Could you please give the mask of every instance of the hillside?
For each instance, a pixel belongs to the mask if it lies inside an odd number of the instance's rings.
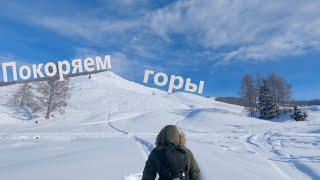
[[[33,120],[26,120],[8,105],[9,96],[16,90],[17,85],[0,87],[0,169],[1,179],[29,180],[55,179],[138,179],[143,169],[145,160],[150,152],[154,147],[155,138],[160,129],[167,124],[175,124],[184,131],[187,137],[187,145],[193,152],[201,168],[203,179],[208,180],[213,178],[226,179],[318,179],[320,175],[320,110],[319,106],[306,107],[311,115],[308,122],[295,122],[288,120],[278,122],[266,121],[248,117],[243,107],[216,101],[213,99],[185,93],[177,93],[171,94],[157,89],[146,87],[122,78],[111,72],[103,72],[93,75],[91,79],[86,76],[73,77],[70,81],[71,95],[65,115],[57,115],[48,121],[42,118],[37,119],[41,123],[35,124]]]

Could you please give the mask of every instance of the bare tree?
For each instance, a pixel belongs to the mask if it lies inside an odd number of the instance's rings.
[[[257,94],[256,93],[255,82],[251,75],[247,75],[245,76],[244,76],[241,82],[241,87],[240,92],[241,98],[243,102],[244,105],[249,108],[250,114],[252,116],[254,116],[255,115],[256,105]]]
[[[286,82],[285,81],[282,87],[281,94],[282,99],[280,99],[280,103],[283,107],[285,112],[287,112],[287,108],[286,110],[287,105],[289,105],[291,101],[292,89],[290,84]]]
[[[47,81],[43,82],[39,82],[38,87],[38,94],[39,92],[38,102],[41,108],[41,110],[45,111],[45,119],[49,119],[51,114],[56,111],[57,111],[62,114],[65,112],[65,108],[67,105],[67,100],[69,96],[68,89],[68,82],[69,82],[66,78],[64,81],[60,81],[55,77],[53,78],[49,78]]]
[[[28,118],[28,119],[32,119],[35,115],[35,113],[39,108],[37,102],[37,100],[34,93],[33,86],[30,84],[32,83],[25,83],[18,85],[17,91],[11,97],[9,102],[11,106],[16,112],[16,113]]]
[[[274,105],[275,103],[276,109],[276,113],[279,118],[280,112],[280,99],[282,98],[281,96],[281,92],[280,92],[282,88],[283,83],[283,79],[274,73],[272,73],[272,74],[268,76],[267,80],[271,90],[272,94],[272,101]]]
[[[263,79],[260,74],[256,74],[255,81],[255,86],[254,84],[255,88],[256,98],[255,103],[256,101],[256,107],[255,111],[257,112],[259,111],[258,107],[259,97],[260,92],[260,88],[262,85],[262,83]]]
[[[36,96],[33,91],[34,89],[34,87],[29,83],[24,83],[20,85],[19,86],[18,90],[14,93],[11,99],[11,103],[17,107],[19,108],[23,107],[33,112],[37,111],[38,107],[39,108],[36,100]]]

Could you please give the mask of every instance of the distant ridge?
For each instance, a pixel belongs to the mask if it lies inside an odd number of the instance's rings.
[[[244,106],[242,101],[241,98],[237,97],[216,97],[215,100],[218,101],[226,103],[233,104],[237,105]],[[292,104],[295,104],[299,106],[305,106],[320,105],[320,99],[314,99],[312,100],[294,100],[293,99]]]
[[[0,87],[5,86],[16,84],[24,83],[29,82],[36,82],[45,81],[50,77],[45,77],[41,78],[37,78],[35,81],[34,79],[26,80],[14,81],[4,82],[0,81]],[[101,73],[99,72],[110,71],[108,70],[96,70],[92,72],[85,72],[73,74],[72,73],[67,75],[64,76],[66,77],[73,77],[85,75],[92,74]],[[50,78],[55,78],[54,76]],[[58,77],[55,77],[57,78],[58,80]]]

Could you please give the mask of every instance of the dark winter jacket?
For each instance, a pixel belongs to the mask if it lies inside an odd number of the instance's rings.
[[[156,148],[151,152],[144,168],[142,180],[155,180],[156,176],[159,171],[161,163],[160,162],[160,153],[162,148],[167,145],[170,144],[180,145],[187,153],[188,165],[189,179],[192,180],[199,180],[201,179],[200,174],[200,170],[196,161],[191,151],[184,146],[185,141],[185,137],[183,133],[176,128],[176,127],[172,125],[168,125],[161,130],[157,137],[156,144]]]

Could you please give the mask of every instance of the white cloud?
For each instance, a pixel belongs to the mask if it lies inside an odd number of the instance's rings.
[[[134,66],[137,65],[136,62],[135,62],[131,60],[124,54],[120,52],[116,52],[111,55],[112,59],[113,67],[113,71],[121,75],[123,74],[128,75],[137,75],[135,70],[136,69],[138,69]],[[132,74],[127,74],[130,73]]]
[[[51,3],[39,3],[43,5],[38,5],[34,3],[18,3],[9,1],[0,5],[0,13],[11,19],[27,24],[37,25],[58,33],[65,36],[79,38],[95,43],[104,41],[108,38],[113,39],[116,35],[128,33],[129,31],[139,27],[142,25],[143,19],[138,19],[140,18],[129,16],[135,11],[129,8],[134,8],[138,4],[146,4],[145,0],[140,0],[136,1],[130,0],[126,0],[122,1],[109,1],[102,5],[94,8],[90,8],[83,11],[80,6],[74,5],[70,3],[65,3],[65,7],[61,7],[61,9],[56,9],[60,7],[53,3],[51,8]],[[128,8],[130,9],[130,13],[123,15],[126,18],[113,14],[112,10],[122,10]]]
[[[74,39],[87,40],[89,44],[88,47],[94,47],[98,49],[112,47],[117,51],[126,53],[131,50],[136,55],[149,59],[157,59],[157,57],[163,57],[168,54],[179,56],[178,52],[182,53],[178,46],[169,46],[174,43],[175,35],[179,34],[183,40],[178,42],[185,47],[185,51],[194,56],[198,53],[210,52],[210,57],[198,58],[209,60],[219,58],[220,62],[225,63],[236,60],[256,60],[261,61],[283,56],[303,54],[311,50],[320,48],[320,1],[308,0],[271,0],[267,1],[255,0],[180,0],[165,7],[154,11],[149,7],[150,2],[143,0],[136,1],[130,0],[122,1],[105,1],[105,6],[94,8],[83,14],[75,8],[73,11],[57,15],[49,9],[38,9],[28,8],[18,3],[10,3],[1,9],[3,13],[27,23],[35,24]],[[119,15],[105,14],[116,7],[121,11],[127,10],[129,12]],[[196,47],[194,52],[192,47]]]
[[[144,4],[145,4],[149,1],[145,0],[122,0],[118,1],[112,1],[112,3],[116,3],[122,6],[131,6],[139,4],[139,5]],[[109,5],[109,3],[111,2],[107,1]]]
[[[167,41],[170,41],[170,35],[178,33],[183,35],[189,39],[190,44],[195,44],[210,49],[217,49],[227,47],[228,51],[222,55],[222,60],[225,62],[233,60],[246,60],[250,59],[259,60],[266,60],[280,56],[295,55],[304,53],[310,49],[318,49],[320,41],[320,1],[314,1],[308,0],[304,1],[292,0],[285,0],[281,1],[275,0],[265,1],[251,0],[247,1],[237,0],[228,1],[222,0],[191,0],[187,1],[179,1],[165,8],[159,10],[150,15],[150,27],[154,33],[158,35]]]
[[[136,27],[140,25],[140,21],[130,20],[110,20],[86,19],[80,19],[64,17],[32,17],[31,20],[34,24],[37,24],[50,29],[59,33],[63,35],[78,37],[80,37],[89,41],[96,41],[107,33],[123,33]]]
[[[143,71],[140,70],[143,68],[143,64],[140,64],[140,62],[134,60],[127,57],[127,55],[122,52],[111,52],[113,53],[109,54],[111,56],[112,64],[112,71],[115,72],[120,75],[124,75],[130,77],[136,77],[140,74],[138,73]],[[82,58],[100,56],[106,55],[109,53],[103,52],[105,53],[101,53],[92,49],[88,48],[76,48],[76,57],[74,58]]]

